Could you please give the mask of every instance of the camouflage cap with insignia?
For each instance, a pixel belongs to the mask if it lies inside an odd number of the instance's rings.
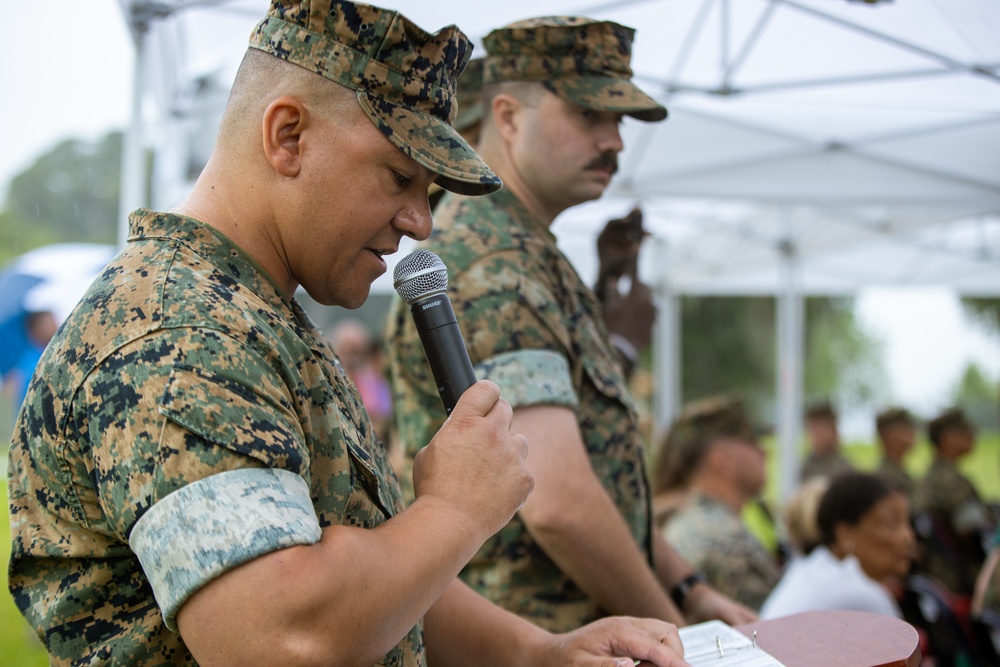
[[[468,195],[488,194],[501,188],[502,182],[451,125],[457,115],[456,83],[472,52],[471,42],[455,25],[429,34],[397,12],[346,0],[272,0],[267,16],[252,31],[249,46],[305,68],[355,91],[365,113],[387,138],[417,162],[440,176],[435,180],[445,189]]]
[[[951,429],[969,431],[974,431],[974,426],[967,418],[964,412],[959,407],[951,407],[927,423],[928,437],[931,442],[936,445],[940,444],[940,437],[943,432]]]
[[[625,114],[644,121],[660,121],[667,117],[668,110],[633,84],[630,63],[634,30],[614,22],[578,17],[541,17],[517,22],[491,32],[483,40],[487,53],[483,78],[484,84],[512,81],[535,81],[543,83],[554,94],[584,108]]]
[[[756,443],[766,429],[754,424],[745,411],[743,398],[734,396],[717,396],[688,403],[671,426],[664,442],[663,456],[668,457],[667,463],[679,478],[687,478],[697,468],[710,445],[719,439],[730,438]]]

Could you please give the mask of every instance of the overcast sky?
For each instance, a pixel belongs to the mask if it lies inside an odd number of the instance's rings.
[[[96,139],[108,131],[122,128],[128,119],[132,64],[132,45],[117,0],[49,0],[45,12],[57,18],[34,31],[29,24],[5,32],[5,64],[0,70],[0,90],[5,91],[5,103],[0,106],[0,127],[4,127],[4,145],[0,155],[0,191],[5,191],[11,177],[31,164],[34,159],[68,137]],[[886,365],[891,377],[896,400],[926,414],[945,407],[951,389],[969,360],[979,363],[995,379],[1000,378],[1000,343],[971,327],[954,294],[942,290],[924,289],[918,291],[896,290],[867,290],[858,296],[858,315],[870,331],[886,341]]]

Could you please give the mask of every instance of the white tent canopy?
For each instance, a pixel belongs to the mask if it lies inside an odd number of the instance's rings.
[[[806,294],[847,294],[867,286],[946,286],[968,295],[1000,295],[1000,15],[996,0],[895,0],[865,3],[852,0],[621,0],[595,3],[567,0],[513,0],[490,4],[453,0],[379,0],[431,31],[454,22],[479,43],[488,30],[525,17],[577,13],[637,27],[632,64],[638,83],[670,108],[669,120],[655,125],[626,119],[620,172],[605,199],[564,212],[553,229],[585,280],[595,275],[594,238],[605,221],[641,204],[654,239],[641,260],[641,275],[660,286],[665,305],[657,355],[662,365],[658,414],[665,421],[676,406],[677,327],[676,294],[771,294],[780,296],[780,436],[786,450],[784,487],[790,486],[801,401],[801,297]],[[120,0],[137,38],[137,92],[130,175],[141,174],[138,146],[156,146],[158,205],[170,206],[188,190],[193,166],[203,163],[229,86],[251,30],[266,10],[267,0]],[[123,210],[139,205],[138,182],[124,189]],[[389,280],[380,280],[374,289],[389,291]]]
[[[660,245],[654,263],[678,292],[691,293],[774,293],[781,283],[775,260],[783,249],[793,248],[801,263],[801,289],[808,293],[846,293],[867,285],[947,285],[969,294],[1000,294],[1000,39],[1000,6],[992,0],[913,0],[868,3],[846,0],[626,0],[596,4],[564,0],[511,1],[488,5],[454,1],[385,0],[381,5],[397,9],[429,30],[454,22],[478,42],[490,29],[517,19],[540,14],[584,14],[638,27],[632,64],[638,82],[670,108],[670,120],[655,125],[626,120],[621,170],[609,194],[598,204],[567,211],[556,226],[583,275],[594,273],[592,243],[599,225],[639,202]],[[158,192],[171,204],[191,185],[188,163],[205,159],[225,96],[251,29],[267,8],[267,0],[121,0],[127,13],[145,19],[144,64],[138,80],[142,85],[145,141],[159,147]]]

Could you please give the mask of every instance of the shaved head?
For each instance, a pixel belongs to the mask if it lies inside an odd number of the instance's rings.
[[[246,53],[237,73],[220,127],[219,138],[221,145],[232,146],[244,141],[248,132],[256,140],[263,112],[273,100],[284,95],[289,95],[300,99],[315,112],[327,118],[348,124],[356,122],[365,117],[358,102],[355,92],[308,70],[251,47]]]
[[[493,120],[491,111],[494,98],[500,95],[507,95],[520,101],[524,106],[535,107],[547,90],[542,83],[531,81],[512,81],[487,84],[482,88],[481,99],[484,108],[483,125],[493,126]]]

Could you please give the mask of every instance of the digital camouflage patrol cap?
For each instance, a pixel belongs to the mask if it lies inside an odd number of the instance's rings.
[[[497,191],[503,183],[452,126],[458,111],[455,85],[471,54],[472,46],[467,37],[454,25],[429,34],[397,12],[364,4],[338,0],[272,0],[269,11],[250,36],[249,46],[305,68],[355,91],[365,113],[386,137],[417,162],[440,176],[435,181],[446,189],[466,195],[481,195]]]
[[[634,29],[609,21],[601,21],[579,17],[542,17],[517,22],[493,31],[483,39],[487,54],[485,61],[484,84],[512,81],[537,81],[560,97],[588,109],[625,114],[644,121],[661,121],[667,117],[667,109],[640,90],[631,80],[632,74],[630,63]]]

